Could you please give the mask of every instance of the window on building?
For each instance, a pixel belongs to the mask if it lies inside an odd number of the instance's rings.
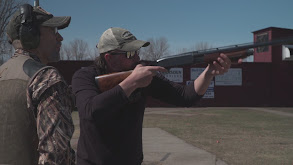
[[[256,35],[256,42],[268,42],[269,40],[269,35],[266,31],[266,33],[263,33]],[[263,52],[267,52],[269,49],[269,47],[267,46],[264,46],[256,48],[256,51],[259,53]]]

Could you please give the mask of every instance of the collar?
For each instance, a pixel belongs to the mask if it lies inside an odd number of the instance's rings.
[[[36,61],[41,63],[40,59],[38,57],[36,54],[30,52],[23,49],[16,49],[14,54],[15,56],[20,55],[24,55],[29,56],[35,60]]]

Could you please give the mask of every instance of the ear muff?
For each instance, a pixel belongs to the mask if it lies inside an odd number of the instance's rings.
[[[33,16],[33,8],[32,6],[28,4],[25,4],[21,6],[20,7],[21,25],[19,30],[19,34],[20,40],[22,44],[23,48],[28,49],[33,49],[38,47],[40,40],[40,34],[39,27],[37,26],[35,18]]]

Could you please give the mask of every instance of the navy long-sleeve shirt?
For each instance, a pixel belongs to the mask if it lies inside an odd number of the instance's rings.
[[[94,78],[98,76],[98,72],[93,65],[79,70],[73,75],[72,84],[73,91],[76,96],[76,105],[79,111],[80,123],[80,134],[77,151],[77,162],[81,165],[116,165],[118,164],[133,165],[141,164],[143,159],[142,146],[142,125],[146,101],[146,97],[148,95],[174,105],[187,107],[192,105],[202,97],[195,92],[193,83],[189,85],[185,86],[174,83],[168,80],[161,75],[155,76],[148,87],[137,90],[128,98],[121,87],[118,85],[108,91],[101,93],[99,90]]]

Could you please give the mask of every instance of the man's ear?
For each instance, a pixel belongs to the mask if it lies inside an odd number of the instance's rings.
[[[112,68],[113,64],[114,60],[113,62],[113,57],[110,53],[106,53],[104,56],[105,61],[108,68]]]
[[[108,53],[107,52],[104,56],[104,58],[107,63],[109,63],[109,62],[111,59],[111,55]]]

